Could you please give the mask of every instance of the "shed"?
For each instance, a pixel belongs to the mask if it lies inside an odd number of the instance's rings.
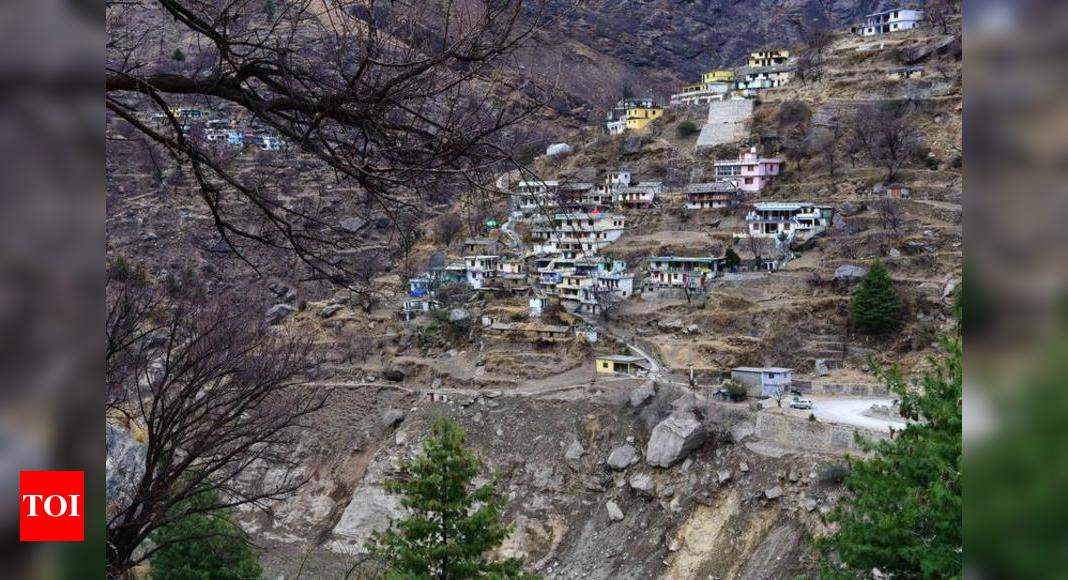
[[[596,372],[610,374],[622,374],[633,375],[648,371],[649,367],[647,362],[643,357],[628,355],[605,355],[596,358]]]

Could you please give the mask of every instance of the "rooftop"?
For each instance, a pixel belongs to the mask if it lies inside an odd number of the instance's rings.
[[[705,193],[737,193],[738,187],[736,183],[729,181],[714,181],[716,182],[698,183],[687,185],[684,192],[688,194]]]
[[[732,371],[751,372],[770,372],[779,373],[792,372],[794,369],[781,367],[735,367]]]
[[[607,355],[595,357],[599,360],[604,360],[621,363],[644,363],[645,359],[642,357],[630,355]]]

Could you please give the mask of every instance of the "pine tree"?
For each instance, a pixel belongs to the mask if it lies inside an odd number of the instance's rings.
[[[906,384],[897,372],[886,373],[885,377],[892,392],[900,396],[902,415],[913,422],[893,439],[864,446],[874,454],[870,459],[854,463],[852,472],[845,481],[853,499],[833,513],[831,519],[840,525],[839,531],[822,543],[825,550],[838,554],[841,565],[826,565],[824,577],[866,577],[874,567],[894,578],[961,578],[963,562],[962,499],[962,347],[959,338],[946,344],[946,354],[939,360],[932,360],[932,367],[919,384]]]
[[[875,334],[880,334],[893,331],[900,327],[901,323],[902,304],[889,275],[880,261],[876,260],[863,280],[854,293],[852,301],[852,312],[853,322],[860,331]]]
[[[401,504],[409,513],[409,517],[392,523],[389,529],[373,535],[366,547],[385,566],[387,579],[416,578],[454,579],[482,577],[505,578],[534,578],[523,572],[521,560],[489,561],[485,554],[501,544],[512,530],[501,523],[502,502],[493,483],[474,488],[472,482],[482,468],[482,461],[476,454],[464,447],[465,434],[459,426],[445,418],[436,420],[420,456],[401,464],[401,478],[387,483],[387,490],[401,496]]]
[[[727,247],[725,254],[725,267],[729,269],[734,269],[740,266],[741,262],[741,259],[738,253],[731,247]]]
[[[163,580],[183,580],[195,578],[209,580],[240,579],[260,578],[261,570],[254,548],[249,544],[243,531],[230,518],[229,512],[223,509],[209,512],[187,516],[171,524],[160,527],[152,536],[153,543],[162,547],[151,558],[151,578]],[[206,490],[190,498],[191,506],[181,505],[177,511],[184,513],[190,509],[208,509],[219,501],[215,490]]]
[[[172,54],[172,58],[174,61],[181,62],[185,61],[186,57],[184,52],[180,48],[176,48]]]

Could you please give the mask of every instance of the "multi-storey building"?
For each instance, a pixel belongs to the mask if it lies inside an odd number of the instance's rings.
[[[655,101],[651,98],[631,98],[618,101],[614,107],[607,112],[606,117],[606,126],[609,134],[616,135],[621,134],[628,129],[627,118],[628,120],[628,111],[635,109],[650,109],[656,107]]]
[[[747,96],[751,96],[761,91],[777,88],[789,83],[792,79],[795,68],[793,65],[784,63],[766,66],[752,67],[743,67],[738,70],[737,77],[734,86],[736,90]]]
[[[758,155],[756,147],[752,147],[749,151],[743,152],[737,159],[715,161],[714,166],[716,180],[735,182],[740,190],[747,193],[758,193],[781,173],[784,162],[781,158],[765,158]]]
[[[897,8],[867,15],[861,24],[852,28],[853,33],[862,36],[871,36],[907,30],[917,28],[923,20],[924,14],[922,10]]]
[[[553,215],[551,219],[543,218],[537,219],[531,233],[536,245],[535,251],[543,251],[548,253],[559,252],[565,257],[573,258],[578,256],[595,254],[601,249],[619,239],[625,228],[625,217],[616,214],[594,211],[587,213],[560,213]]]
[[[763,202],[755,204],[746,217],[749,235],[754,237],[777,238],[784,236],[789,240],[793,240],[797,235],[814,233],[828,227],[831,221],[833,210],[830,206],[820,206],[807,202]]]

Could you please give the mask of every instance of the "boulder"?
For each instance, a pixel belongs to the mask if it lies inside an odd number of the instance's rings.
[[[750,468],[747,462],[743,461],[739,463],[739,471],[743,473],[748,473],[750,469]]]
[[[358,217],[350,217],[340,221],[340,227],[344,230],[351,233],[356,233],[363,229],[367,225],[367,221]]]
[[[669,467],[684,459],[688,453],[700,446],[705,440],[707,433],[703,426],[688,413],[676,413],[660,422],[653,430],[647,445],[646,460],[652,466]]]
[[[623,445],[613,449],[607,459],[607,463],[613,470],[621,471],[638,461],[636,449],[630,445]]]
[[[267,323],[272,325],[280,323],[284,319],[296,311],[295,307],[291,305],[283,303],[278,303],[266,311],[266,319]]]
[[[640,407],[650,399],[655,396],[655,387],[654,383],[650,381],[643,384],[631,391],[629,398],[629,403],[632,408]]]
[[[829,376],[830,372],[829,367],[825,359],[815,359],[814,367],[814,371],[817,376],[822,377]]]
[[[620,521],[624,518],[624,514],[618,505],[614,500],[609,500],[606,504],[606,508],[610,521]]]
[[[867,268],[860,266],[845,264],[837,268],[834,275],[835,281],[852,282],[857,281],[864,278],[868,272]]]
[[[741,422],[729,428],[728,432],[731,442],[735,444],[742,443],[745,439],[755,435],[755,426],[748,422]]]
[[[581,443],[576,440],[573,440],[565,452],[565,459],[572,461],[576,461],[581,458],[585,451]]]
[[[555,143],[549,145],[546,150],[546,156],[552,156],[569,153],[573,150],[569,144],[565,143]]]
[[[460,308],[454,308],[449,311],[449,322],[457,322],[465,320],[470,317],[470,313],[466,309]]]
[[[730,481],[732,477],[732,472],[729,470],[720,470],[717,474],[717,481],[720,486]]]
[[[769,500],[774,500],[779,498],[783,495],[783,491],[781,486],[775,486],[765,490],[764,493],[764,497]]]
[[[813,512],[817,507],[817,503],[815,499],[810,498],[806,498],[801,501],[801,507],[807,512]]]
[[[687,326],[686,331],[687,334],[695,334],[699,331],[699,327],[695,324],[691,324]]]
[[[630,487],[640,494],[652,497],[655,493],[656,485],[654,479],[648,474],[640,473],[632,476],[629,480]]]
[[[344,308],[341,304],[328,304],[321,310],[320,315],[323,318],[329,318]]]
[[[942,298],[945,299],[949,298],[954,295],[960,283],[960,279],[956,278],[951,278],[946,284],[943,289],[942,294]]]
[[[391,409],[384,412],[381,418],[381,423],[384,428],[391,428],[397,426],[404,420],[405,414],[403,411],[395,409]]]

